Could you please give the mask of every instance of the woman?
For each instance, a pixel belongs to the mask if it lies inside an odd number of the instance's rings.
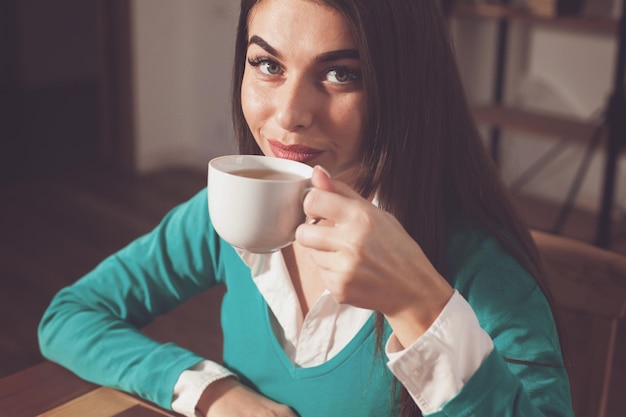
[[[235,129],[241,152],[293,159],[315,166],[312,190],[303,201],[306,216],[323,220],[299,226],[294,244],[269,256],[236,251],[214,234],[206,208],[206,190],[171,212],[155,230],[106,260],[90,274],[57,294],[40,325],[41,352],[87,379],[129,391],[190,416],[415,416],[419,415],[516,416],[572,416],[568,384],[554,324],[531,237],[514,214],[473,123],[464,98],[443,19],[435,2],[410,0],[242,0],[235,55],[233,109]],[[161,345],[142,336],[135,328],[218,282],[227,286],[221,312],[224,335],[224,367],[170,344]]]

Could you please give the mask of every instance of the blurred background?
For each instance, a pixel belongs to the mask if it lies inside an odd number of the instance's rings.
[[[624,109],[620,109],[609,122],[608,113],[609,100],[615,93],[617,59],[620,51],[618,24],[622,11],[623,0],[512,0],[505,2],[482,0],[460,0],[452,2],[451,21],[461,73],[478,122],[485,128],[486,145],[492,149],[506,183],[510,186],[531,225],[589,241],[597,241],[597,215],[601,213],[606,176],[608,125],[624,118]],[[603,245],[621,246],[624,239],[624,209],[626,205],[626,172],[624,168],[624,140],[621,136],[621,151],[611,152],[611,159],[618,167],[613,177],[616,184],[612,189],[613,202],[605,215],[612,225],[611,236],[601,238]],[[559,215],[564,205],[573,208],[562,220]],[[623,72],[619,82],[623,96]]]
[[[218,155],[235,152],[230,119],[230,82],[238,1],[227,0],[0,0],[0,268],[0,377],[41,361],[36,344],[36,325],[53,294],[85,273],[104,257],[153,227],[168,210],[204,187],[207,161]],[[445,1],[463,82],[490,151],[514,194],[518,208],[531,227],[569,236],[626,253],[626,174],[623,147],[607,153],[610,121],[608,103],[615,90],[616,69],[620,46],[618,26],[624,0],[511,0],[507,2],[461,0]],[[607,216],[609,236],[598,242],[598,224],[606,191],[606,168],[609,158],[617,164]],[[616,357],[617,387],[626,387],[625,342]],[[626,414],[626,406],[612,397],[613,417]],[[625,340],[622,324],[619,339]]]
[[[143,172],[174,165],[202,167],[210,156],[233,150],[230,129],[228,101],[232,50],[237,4],[227,1],[96,1],[60,0],[52,3],[38,0],[15,1],[3,0],[0,20],[0,85],[3,92],[1,174],[4,182],[74,167],[89,167],[102,163],[137,172]]]

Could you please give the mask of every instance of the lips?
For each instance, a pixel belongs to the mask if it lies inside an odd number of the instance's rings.
[[[275,157],[292,160],[305,163],[313,160],[323,153],[323,151],[303,145],[285,145],[276,140],[268,139],[268,143],[272,152]]]

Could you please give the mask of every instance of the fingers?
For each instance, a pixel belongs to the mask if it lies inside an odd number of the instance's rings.
[[[321,166],[317,165],[314,168],[311,180],[312,184],[316,189],[333,192],[346,197],[353,198],[360,198],[360,195],[356,192],[348,185],[340,181],[333,180],[328,172]]]
[[[327,171],[320,166],[315,166],[311,179],[313,187],[306,195],[303,203],[304,211],[308,218],[313,219],[324,219],[336,223],[344,220],[351,210],[351,206],[353,202],[362,202],[364,201],[359,194],[352,190],[348,185],[338,181],[333,181]]]
[[[332,236],[334,231],[332,226],[320,224],[311,224],[303,223],[296,229],[295,238],[298,243],[304,247],[321,251],[334,251],[337,247],[335,240]]]
[[[328,191],[333,191],[333,183],[331,179],[331,175],[321,166],[318,165],[314,167],[311,179],[312,185],[317,188]]]
[[[372,218],[378,210],[367,201],[358,197],[358,199],[345,197],[336,193],[322,190],[314,189],[306,197],[304,203],[305,214],[310,218],[324,219],[320,222],[315,224],[309,223],[301,224],[296,231],[296,240],[302,245],[309,248],[324,251],[335,251],[353,245],[364,233],[368,233],[375,223]]]
[[[299,227],[296,232],[296,238],[303,246],[322,251],[331,251],[339,249],[345,242],[346,236],[341,235],[347,232],[345,226],[350,223],[360,210],[367,210],[371,204],[363,198],[346,184],[332,179],[326,170],[320,166],[315,166],[311,179],[313,187],[304,198],[303,207],[307,218],[312,220]]]

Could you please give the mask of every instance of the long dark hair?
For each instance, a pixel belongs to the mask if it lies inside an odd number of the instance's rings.
[[[446,230],[450,221],[473,219],[490,231],[535,279],[551,301],[551,297],[541,273],[537,251],[529,231],[516,214],[494,165],[484,148],[481,137],[470,112],[458,72],[448,29],[438,1],[430,0],[313,0],[339,10],[350,24],[359,50],[368,115],[365,137],[365,148],[356,189],[365,197],[376,191],[380,207],[394,215],[422,249],[437,270],[446,277]],[[247,23],[249,11],[259,0],[242,0],[236,43],[232,108],[235,133],[241,154],[261,154],[243,117],[240,94],[248,40]],[[418,416],[422,414],[403,388],[400,393],[401,416]],[[384,319],[378,315],[379,334]]]

